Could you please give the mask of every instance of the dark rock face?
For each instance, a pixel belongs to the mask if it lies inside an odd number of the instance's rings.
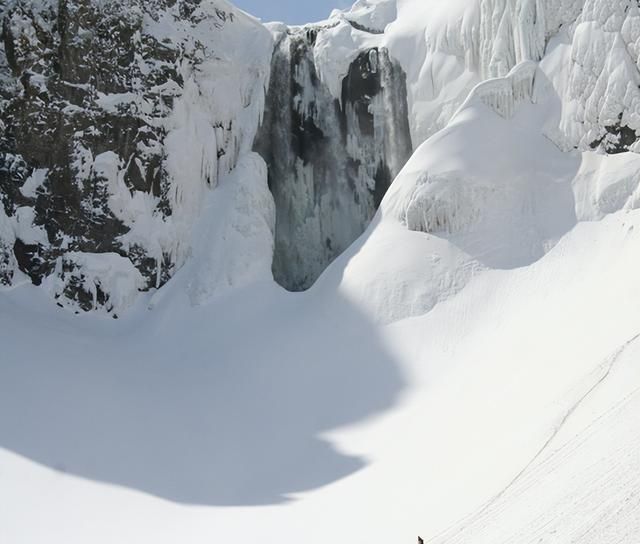
[[[406,78],[399,64],[390,58],[387,50],[375,48],[361,51],[351,64],[343,81],[340,100],[333,96],[315,65],[313,51],[319,28],[291,29],[282,36],[275,49],[264,121],[256,145],[269,167],[269,183],[276,202],[276,245],[273,268],[275,280],[290,290],[302,290],[308,288],[332,260],[342,252],[363,232],[375,213],[391,182],[410,156],[412,147],[408,117]]]
[[[604,127],[604,135],[590,145],[592,149],[600,149],[609,154],[615,154],[628,152],[635,143],[640,139],[634,130],[627,126],[622,124],[622,114],[619,115],[620,122],[609,126]]]
[[[67,253],[116,254],[132,263],[145,280],[142,289],[162,286],[174,273],[177,259],[170,252],[145,246],[144,241],[122,241],[132,228],[114,199],[116,188],[130,199],[137,191],[153,199],[152,217],[159,222],[170,221],[172,215],[171,180],[167,172],[164,141],[168,131],[166,121],[184,88],[184,64],[195,70],[208,53],[196,39],[190,48],[172,37],[160,38],[147,31],[148,24],[163,15],[187,25],[197,25],[205,16],[215,18],[215,29],[234,23],[235,14],[217,8],[213,14],[199,10],[200,0],[113,0],[99,3],[91,0],[49,0],[42,2],[18,0],[4,10],[0,51],[0,195],[5,223],[14,219],[20,208],[32,209],[33,227],[47,234],[31,241],[18,232],[15,240],[2,239],[2,216],[0,220],[0,283],[10,284],[18,267],[37,285],[61,266]],[[96,304],[103,307],[105,296],[97,297],[82,292],[84,277],[80,270],[78,278],[62,288],[60,296],[79,303],[80,309],[89,310]],[[116,170],[112,172],[104,159],[110,159]]]
[[[4,17],[3,38],[9,66],[21,89],[8,103],[2,115],[6,129],[0,142],[0,189],[15,206],[30,206],[35,210],[35,224],[46,228],[48,242],[30,246],[16,241],[16,257],[21,268],[36,284],[52,272],[55,260],[68,250],[99,253],[120,251],[125,256],[117,239],[128,230],[109,208],[106,181],[96,172],[83,172],[83,156],[95,156],[108,151],[115,152],[127,164],[141,166],[129,168],[124,181],[129,187],[162,195],[162,155],[140,153],[140,143],[151,149],[163,136],[162,131],[147,122],[129,104],[107,112],[97,104],[100,94],[123,93],[150,87],[152,79],[160,83],[178,75],[174,72],[152,73],[142,77],[140,66],[134,62],[136,56],[154,56],[161,45],[141,36],[142,14],[140,10],[113,11],[89,1],[61,1],[40,12],[30,9],[29,3],[21,2]],[[18,189],[36,169],[47,170],[46,178],[33,195],[25,196]],[[149,97],[158,116],[162,114],[161,96]],[[22,165],[19,176],[5,167],[9,163]],[[164,281],[170,273],[167,269],[163,274]],[[138,263],[144,272],[144,262]]]
[[[21,88],[4,107],[3,120],[6,128],[0,141],[0,192],[7,196],[6,214],[12,215],[17,206],[28,206],[35,210],[35,224],[46,228],[47,241],[28,245],[18,238],[13,246],[19,268],[37,284],[53,271],[56,260],[68,250],[97,253],[122,250],[117,238],[126,232],[125,225],[110,211],[105,181],[97,172],[83,172],[82,155],[94,156],[106,151],[116,152],[127,162],[144,159],[147,180],[131,174],[124,179],[128,185],[150,191],[161,186],[161,156],[136,157],[137,142],[161,139],[162,135],[145,123],[128,107],[109,114],[97,105],[99,93],[122,93],[139,83],[140,74],[133,64],[135,53],[155,46],[139,39],[142,13],[133,11],[122,13],[105,12],[88,2],[62,1],[41,12],[30,9],[29,3],[20,3],[6,15],[3,24],[3,39],[9,67]],[[46,177],[33,194],[26,196],[18,190],[36,169],[46,170]],[[81,282],[74,282],[65,289],[72,299],[81,297]]]

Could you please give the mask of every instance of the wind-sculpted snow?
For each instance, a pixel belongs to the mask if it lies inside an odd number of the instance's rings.
[[[573,23],[580,13],[583,0],[481,0],[442,2],[435,0],[398,0],[398,19],[386,29],[384,42],[394,57],[398,58],[408,75],[409,101],[413,142],[417,145],[445,126],[476,84],[486,79],[504,77],[517,65],[526,61],[539,61],[544,55],[548,40],[555,35],[562,26]]]
[[[531,61],[524,61],[512,69],[506,77],[490,79],[476,86],[469,96],[469,101],[477,97],[501,116],[508,119],[514,115],[519,106],[532,101],[534,81],[537,65]]]
[[[562,138],[560,143],[568,148],[576,147],[582,150],[599,148],[608,153],[624,152],[628,150],[639,151],[638,145],[640,125],[640,19],[640,8],[635,0],[620,0],[616,2],[605,0],[587,0],[583,10],[572,32],[570,53],[563,60],[569,67],[565,75],[564,90],[562,97],[565,102],[561,123]]]

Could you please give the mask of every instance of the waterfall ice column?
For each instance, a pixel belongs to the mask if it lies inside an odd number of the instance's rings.
[[[405,74],[384,48],[372,48],[358,52],[341,84],[341,98],[336,98],[331,92],[325,74],[319,73],[313,52],[318,30],[308,27],[301,29],[291,29],[282,35],[275,48],[264,122],[255,146],[269,165],[269,182],[277,208],[276,243],[273,269],[276,280],[287,289],[300,290],[308,288],[332,260],[348,247],[366,228],[391,182],[410,156],[412,151],[408,114]]]

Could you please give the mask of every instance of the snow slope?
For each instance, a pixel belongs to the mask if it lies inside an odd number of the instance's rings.
[[[34,288],[2,298],[2,329],[11,341],[3,347],[0,423],[2,479],[0,535],[9,542],[252,542],[370,542],[413,541],[418,533],[439,542],[566,541],[580,534],[580,542],[632,542],[637,533],[637,393],[640,383],[635,363],[640,319],[638,278],[640,218],[637,210],[620,210],[600,220],[573,224],[551,250],[527,266],[494,268],[475,275],[456,296],[451,295],[422,316],[379,328],[349,284],[352,263],[338,262],[309,293],[290,295],[265,282],[194,310],[178,291],[162,300],[149,315],[143,306],[119,322],[73,317],[42,304]],[[351,262],[367,254],[378,263],[389,261],[384,236],[403,243],[441,244],[453,253],[456,242],[398,228],[393,217],[376,225]],[[470,108],[480,123],[504,122],[483,105]],[[462,122],[452,124],[450,138],[463,142],[474,134]],[[509,155],[512,167],[521,166],[518,156]],[[418,283],[405,275],[408,287]]]
[[[430,538],[453,526],[494,543],[497,535],[536,534],[553,543],[556,526],[569,535],[591,532],[581,542],[615,542],[618,534],[638,535],[633,499],[637,494],[637,393],[636,342],[619,352],[638,332],[639,215],[622,211],[597,223],[580,223],[548,254],[530,267],[485,272],[472,280],[464,290],[425,315],[381,329],[335,290],[341,271],[335,268],[312,292],[291,296],[266,284],[197,310],[174,303],[141,319],[138,314],[113,322],[94,318],[79,320],[43,304],[35,289],[2,298],[2,330],[6,332],[1,370],[0,423],[2,480],[0,537],[7,542],[249,542],[257,540],[285,542],[370,542],[413,541],[417,533]],[[469,541],[453,530],[445,541]],[[592,529],[594,512],[608,520]],[[615,428],[603,423],[615,409]],[[572,516],[570,527],[558,514]]]
[[[425,141],[394,182],[369,230],[305,293],[290,294],[273,284],[268,266],[274,218],[260,159],[248,153],[202,205],[212,213],[201,218],[190,261],[166,288],[143,297],[118,321],[95,314],[79,317],[49,305],[42,291],[28,285],[3,293],[0,299],[0,541],[21,544],[273,542],[298,544],[415,542],[418,533],[428,542],[634,544],[639,538],[640,316],[640,159],[634,152],[611,155],[581,147],[568,151],[558,143],[565,111],[571,35],[552,39],[542,59],[525,59],[478,85],[465,75],[450,78],[451,90],[471,86],[446,120],[446,126]],[[362,0],[355,11],[369,24],[378,24]],[[471,9],[447,14],[456,22],[476,15]],[[214,222],[226,226],[220,240],[208,235]],[[398,14],[412,4],[399,1]]]

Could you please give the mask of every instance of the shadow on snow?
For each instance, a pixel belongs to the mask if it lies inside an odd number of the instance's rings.
[[[87,317],[76,319],[64,312],[25,310],[20,293],[0,297],[0,334],[3,348],[0,363],[0,446],[46,466],[77,476],[131,488],[179,503],[222,506],[275,504],[288,500],[291,494],[330,484],[366,466],[364,459],[338,452],[321,433],[365,419],[392,406],[404,384],[399,370],[378,339],[376,330],[353,306],[336,295],[313,291],[300,295],[288,295],[269,289],[243,293],[211,306],[187,310],[151,312],[136,320],[135,315],[113,323]]]

